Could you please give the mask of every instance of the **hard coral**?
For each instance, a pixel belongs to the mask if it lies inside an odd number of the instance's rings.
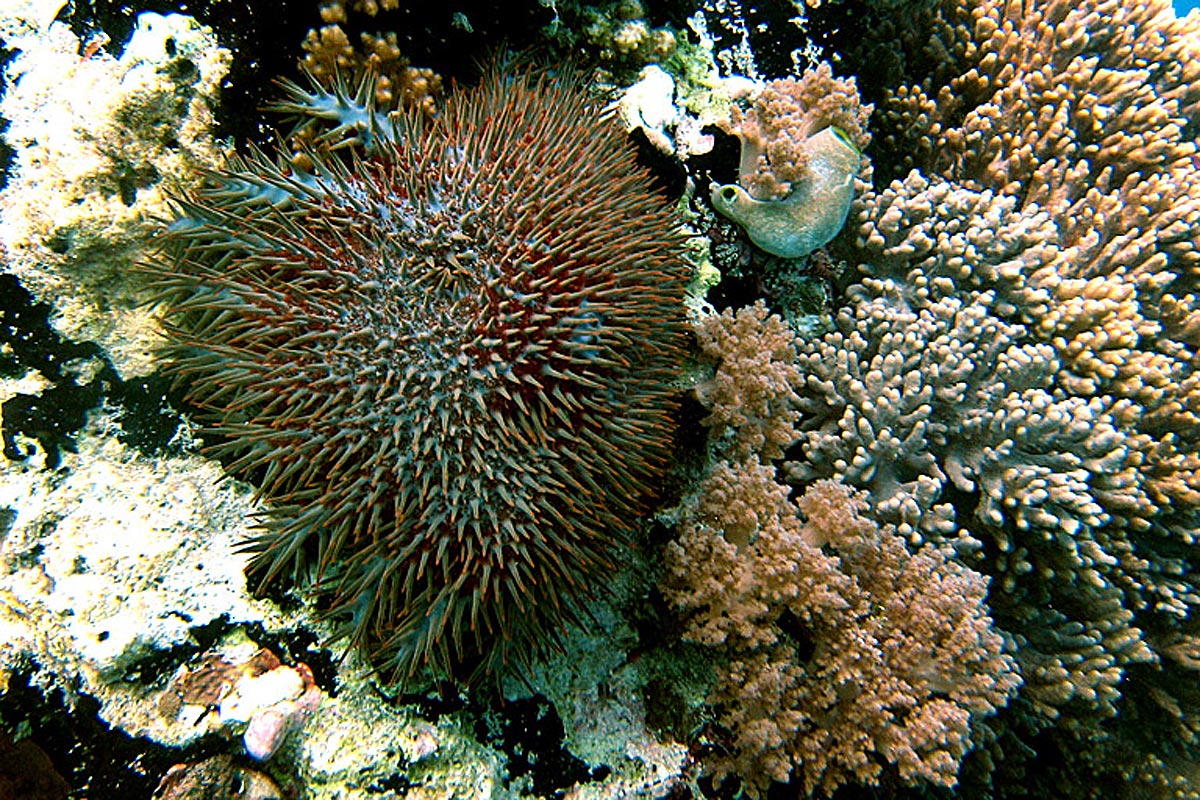
[[[442,93],[442,78],[430,68],[413,67],[398,47],[398,34],[392,31],[360,34],[361,50],[355,47],[339,23],[347,22],[345,5],[336,1],[321,4],[321,16],[328,24],[318,30],[310,29],[301,45],[306,54],[300,62],[302,69],[324,86],[331,89],[341,76],[366,74],[371,76],[374,104],[385,111],[400,108],[418,108],[430,116],[436,112],[436,104]],[[380,10],[376,2],[354,3],[355,9],[374,17]],[[384,3],[385,10],[395,10],[395,0]]]
[[[702,354],[711,362],[724,365],[697,387],[698,397],[710,413],[702,420],[724,448],[738,458],[746,458],[756,454],[763,460],[779,459],[798,436],[793,425],[800,415],[793,405],[798,399],[791,387],[797,383],[799,373],[794,364],[796,354],[791,330],[778,316],[770,315],[764,304],[758,303],[733,317],[709,315],[695,328]]]
[[[577,9],[567,6],[562,9],[568,16],[576,12],[580,17],[578,23],[587,45],[595,51],[595,55],[605,68],[617,73],[634,75],[646,65],[665,61],[674,53],[679,42],[687,40],[669,26],[653,27],[647,18],[646,10],[641,0],[618,0],[596,6],[582,5]]]
[[[679,539],[668,547],[668,597],[689,613],[688,638],[719,648],[726,657],[713,698],[732,737],[732,751],[713,762],[717,775],[737,774],[755,795],[764,793],[771,780],[799,779],[807,793],[830,793],[844,784],[877,784],[888,764],[903,782],[955,785],[961,760],[975,741],[979,721],[1006,704],[1021,680],[999,634],[993,630],[985,602],[987,579],[954,561],[948,549],[924,547],[911,554],[893,525],[879,526],[867,516],[866,495],[832,481],[817,481],[795,502],[769,462],[781,453],[780,444],[795,437],[792,382],[797,378],[786,324],[760,306],[701,320],[700,331],[707,355],[725,354],[700,396],[713,412],[707,422],[731,433],[717,440],[718,461],[694,497],[684,504]]]
[[[252,542],[253,570],[270,582],[288,573],[323,595],[343,635],[366,649],[393,677],[406,678],[423,664],[460,675],[465,661],[474,677],[497,672],[571,623],[651,496],[654,479],[665,467],[676,400],[671,380],[685,341],[683,293],[688,275],[681,230],[626,141],[575,77],[493,70],[478,88],[451,97],[435,121],[412,109],[393,122],[370,114],[342,91],[294,92],[293,111],[336,122],[336,135],[359,143],[344,160],[315,153],[312,173],[289,172],[259,153],[213,176],[210,187],[183,201],[156,287],[165,299],[172,369],[186,380],[232,473],[255,481],[268,506]]]
[[[1194,134],[1200,111],[1199,18],[1177,18],[1167,1],[1029,3],[940,1],[921,4],[922,30],[892,38],[910,45],[896,62],[926,70],[885,91],[876,118],[876,172],[896,179],[862,197],[857,278],[832,334],[798,345],[805,378],[801,445],[790,477],[800,485],[831,477],[868,490],[876,507],[918,541],[955,544],[972,565],[994,576],[991,603],[997,625],[1015,636],[1026,684],[1013,713],[1002,715],[998,782],[1032,769],[1073,797],[1104,797],[1111,785],[1137,780],[1130,794],[1200,798],[1192,768],[1200,751],[1200,698],[1194,690],[1197,662],[1175,656],[1198,637],[1200,492],[1199,362],[1200,168]],[[864,68],[878,57],[873,42],[856,58]]]

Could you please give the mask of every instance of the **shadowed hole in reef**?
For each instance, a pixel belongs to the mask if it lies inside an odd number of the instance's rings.
[[[185,407],[181,395],[170,388],[170,380],[156,374],[123,382],[101,347],[93,342],[76,342],[63,338],[50,324],[52,309],[48,303],[37,302],[12,274],[0,274],[0,377],[16,378],[34,370],[51,385],[35,394],[18,393],[0,406],[0,418],[3,422],[3,456],[10,460],[24,460],[34,454],[19,442],[19,436],[35,440],[46,454],[45,468],[58,469],[63,451],[76,452],[75,436],[86,423],[88,413],[107,400],[111,407],[121,412],[121,441],[150,455],[170,450],[170,444],[181,422],[178,409]]]
[[[811,630],[806,624],[789,609],[785,609],[778,619],[777,624],[781,632],[791,640],[796,648],[796,659],[798,663],[806,664],[812,657],[816,648],[816,643]]]
[[[6,691],[0,697],[0,729],[9,737],[30,742],[46,755],[55,772],[72,788],[69,797],[85,797],[89,800],[149,800],[162,775],[174,764],[187,760],[201,759],[220,751],[226,744],[214,738],[207,738],[184,750],[162,746],[148,739],[135,737],[110,727],[98,716],[99,704],[94,698],[81,694],[72,705],[65,704],[61,690],[47,691],[32,685],[25,674],[10,675]]]
[[[524,778],[522,788],[533,796],[545,798],[563,798],[567,790],[576,785],[603,780],[612,772],[608,766],[602,765],[592,768],[566,749],[564,725],[552,703],[542,695],[507,701],[495,695],[475,694],[468,697],[452,682],[441,682],[429,693],[404,693],[392,700],[396,705],[412,707],[421,718],[433,723],[448,715],[464,713],[472,720],[476,739],[503,752],[507,760],[507,773],[509,782]]]
[[[592,768],[567,750],[564,743],[565,729],[554,707],[543,695],[528,698],[499,702],[488,712],[472,703],[472,710],[476,715],[475,734],[478,739],[502,750],[507,758],[509,782],[528,776],[528,790],[536,797],[563,798],[565,791],[574,785],[603,780],[612,772],[604,765]]]

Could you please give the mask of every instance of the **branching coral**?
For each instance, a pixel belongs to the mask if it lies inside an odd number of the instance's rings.
[[[1054,708],[1073,699],[1113,715],[1124,665],[1152,659],[1129,612],[1121,608],[1119,586],[1125,581],[1124,540],[1116,531],[1118,508],[1133,511],[1150,505],[1138,484],[1137,461],[1121,434],[1113,402],[1061,394],[1056,377],[1061,366],[1052,347],[1009,318],[1014,309],[1001,274],[1016,254],[1049,246],[1045,226],[1015,213],[1010,199],[913,179],[873,197],[881,228],[889,228],[896,217],[889,203],[903,195],[905,207],[935,210],[923,222],[898,227],[869,270],[881,276],[897,263],[922,264],[903,280],[869,276],[850,290],[851,304],[839,314],[835,330],[821,339],[799,343],[801,434],[797,451],[803,458],[789,464],[789,477],[800,485],[828,475],[868,489],[879,514],[915,542],[951,543],[999,578],[997,607],[1022,619],[1014,628],[1029,641],[1019,656],[1028,667],[1025,697],[1053,718]],[[991,273],[988,290],[976,288]]]
[[[710,412],[703,421],[736,459],[747,459],[753,454],[766,461],[780,458],[797,437],[793,424],[799,416],[793,405],[797,398],[792,389],[800,375],[794,364],[795,352],[791,330],[778,316],[768,315],[766,307],[760,303],[733,316],[706,317],[696,330],[701,352],[711,362],[727,365],[698,387],[699,399]]]
[[[1200,286],[1200,160],[1194,139],[1200,117],[1200,22],[1175,19],[1167,2],[1009,3],[939,0],[903,17],[923,28],[895,38],[905,50],[891,59],[911,80],[880,92],[873,167],[892,181],[861,196],[854,219],[858,242],[842,236],[833,252],[857,266],[829,331],[816,338],[792,337],[791,393],[771,422],[753,420],[751,441],[782,443],[796,430],[784,472],[797,493],[812,492],[832,479],[856,488],[882,524],[906,538],[915,555],[954,552],[954,561],[992,577],[987,600],[996,625],[1012,638],[1024,687],[991,724],[996,738],[964,765],[972,791],[992,796],[1020,794],[1020,774],[1047,775],[1071,797],[1101,797],[1111,781],[1129,785],[1128,796],[1200,798],[1193,766],[1200,751],[1200,693],[1195,692],[1200,518]],[[714,505],[685,523],[685,537],[720,535],[732,550],[709,547],[713,563],[768,547],[786,497],[754,488],[753,472],[734,466],[735,481],[713,472]],[[680,595],[706,622],[697,635],[753,627],[755,653],[780,641],[768,600],[740,603],[740,582],[723,588],[730,620],[711,620],[716,603]],[[742,679],[780,709],[790,701],[754,678],[738,658]],[[788,338],[758,323],[766,351],[788,358]],[[789,759],[770,747],[757,768],[777,776]],[[712,410],[720,431],[737,420],[719,401]],[[739,364],[753,348],[741,341],[724,349]],[[812,789],[811,766],[821,755],[798,759]],[[771,573],[750,572],[743,582],[754,588]],[[784,671],[773,679],[791,685],[799,674]],[[846,571],[849,555],[827,545]],[[876,57],[869,46],[856,63]]]
[[[375,104],[381,109],[418,108],[430,116],[436,111],[436,103],[442,92],[442,77],[429,68],[412,66],[399,50],[397,33],[361,34],[361,50],[355,48],[341,25],[347,21],[346,5],[338,0],[322,3],[320,16],[328,24],[317,30],[309,30],[302,44],[305,55],[301,61],[303,69],[325,86],[330,87],[345,76],[369,73],[372,77]],[[372,1],[353,3],[354,9],[374,17],[380,9],[379,4]],[[396,10],[396,0],[384,0],[383,10]]]
[[[736,772],[753,792],[761,794],[772,779],[786,781],[795,770],[807,791],[829,793],[845,783],[877,784],[887,765],[903,782],[954,786],[961,758],[972,745],[972,725],[1005,703],[1020,680],[985,610],[986,579],[950,560],[945,552],[927,547],[913,556],[893,530],[881,529],[861,515],[862,500],[834,481],[816,483],[794,504],[767,465],[721,463],[705,483],[702,498],[669,555],[676,601],[697,614],[687,635],[700,642],[723,646],[730,659],[715,692],[723,724],[733,732],[733,754],[716,765],[718,775]]]
[[[718,775],[737,773],[754,793],[762,793],[770,781],[798,776],[808,792],[829,792],[846,783],[878,784],[886,768],[907,783],[955,784],[960,761],[972,745],[975,723],[1005,703],[1020,680],[985,610],[986,579],[953,561],[948,550],[926,546],[911,554],[893,526],[879,527],[865,516],[864,497],[833,481],[818,481],[795,503],[769,463],[795,435],[792,384],[797,380],[788,326],[759,306],[702,320],[699,331],[705,354],[721,357],[715,376],[699,390],[711,413],[705,422],[723,433],[716,446],[723,455],[683,513],[680,538],[668,548],[669,598],[691,613],[687,637],[722,649],[728,659],[715,692],[722,723],[732,732],[733,751],[714,765]]]
[[[1200,260],[1200,173],[1194,136],[1200,113],[1200,38],[1196,18],[1176,20],[1166,2],[934,3],[921,58],[934,63],[924,80],[892,89],[879,107],[875,140],[897,161],[875,160],[876,172],[900,177],[863,198],[857,214],[858,247],[840,250],[860,267],[831,334],[797,344],[802,436],[788,474],[800,486],[831,477],[868,490],[871,503],[915,542],[954,544],[969,564],[995,577],[990,601],[998,625],[1014,635],[1026,687],[1005,724],[1014,735],[1042,734],[1066,755],[1068,775],[1107,774],[1191,798],[1200,792],[1179,764],[1195,760],[1200,704],[1191,690],[1198,664],[1179,655],[1196,636],[1200,468],[1197,271]],[[1095,796],[1091,776],[1074,794]]]

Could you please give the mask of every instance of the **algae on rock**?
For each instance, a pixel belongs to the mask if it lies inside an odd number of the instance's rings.
[[[0,194],[0,241],[5,271],[15,274],[41,301],[53,301],[57,311],[54,325],[68,338],[100,342],[123,377],[147,374],[154,368],[151,353],[155,339],[150,310],[139,304],[138,281],[131,273],[159,219],[168,216],[166,191],[197,180],[197,167],[217,165],[223,152],[211,134],[214,108],[232,57],[210,31],[186,16],[143,13],[120,58],[87,48],[65,24],[38,19],[34,8],[0,7],[0,34],[17,54],[7,68],[7,89],[0,103],[0,115],[11,122],[3,136],[16,154],[7,187]]]

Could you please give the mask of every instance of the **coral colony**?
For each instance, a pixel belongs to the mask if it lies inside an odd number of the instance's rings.
[[[167,774],[161,800],[193,796],[172,785],[249,785],[248,755],[307,797],[361,798],[395,785],[452,797],[912,797],[1200,800],[1200,12],[1178,18],[1168,0],[946,0],[783,3],[809,27],[749,26],[733,3],[697,3],[686,34],[629,0],[585,6],[560,0],[539,43],[585,53],[590,76],[493,65],[475,89],[445,91],[433,71],[407,63],[396,36],[366,36],[367,56],[332,26],[305,41],[312,89],[288,85],[279,109],[299,121],[277,154],[254,151],[196,180],[187,164],[215,160],[218,148],[202,137],[162,146],[161,119],[207,128],[225,62],[197,31],[159,19],[162,62],[131,83],[132,46],[112,72],[71,43],[44,75],[25,60],[3,103],[19,164],[0,200],[0,240],[22,283],[88,281],[118,313],[126,294],[109,282],[168,213],[162,250],[136,275],[162,303],[170,370],[204,414],[206,451],[238,478],[208,492],[220,468],[194,452],[146,455],[113,435],[134,416],[97,408],[56,470],[0,463],[0,716],[20,677],[98,698],[106,723],[176,746],[218,731],[230,752]],[[585,768],[574,774],[540,743],[509,745],[507,710],[465,710],[423,720],[376,679],[484,681],[516,669],[547,699],[536,714]],[[224,557],[239,539],[261,584],[306,587],[347,646],[358,646],[379,672],[253,642],[252,628],[303,632],[307,612],[245,597],[241,560]],[[613,107],[688,179],[689,217],[657,196],[612,113],[588,91],[603,82],[632,88]],[[94,71],[129,93],[115,120],[141,120],[130,151],[128,125],[35,124],[61,89],[94,114],[84,83],[57,78]],[[620,606],[585,605],[650,509],[665,528],[645,549],[644,593]],[[672,508],[655,508],[678,422],[702,415]],[[812,44],[810,68],[754,65],[752,44]],[[235,628],[164,681],[144,671],[218,628]],[[570,623],[609,613],[615,635],[563,636]],[[117,185],[133,208],[118,227],[99,187]],[[163,213],[159,170],[188,189]],[[375,3],[325,4],[327,23]],[[147,177],[112,181],[112,170],[145,161]],[[350,87],[336,77],[374,62],[374,75]],[[747,35],[725,50],[705,30],[738,31]],[[568,652],[523,669],[561,639]],[[696,407],[679,410],[683,385],[695,387]]]
[[[685,264],[680,227],[621,135],[575,77],[493,70],[477,88],[451,96],[435,120],[416,110],[388,118],[373,109],[370,86],[291,91],[284,109],[328,128],[305,153],[310,169],[291,169],[257,153],[212,176],[207,188],[182,201],[158,287],[169,300],[168,327],[176,372],[189,378],[192,398],[211,414],[210,431],[224,440],[213,448],[234,474],[252,477],[269,505],[252,543],[253,569],[269,581],[287,575],[312,584],[349,641],[364,646],[386,673],[404,680],[424,663],[461,678],[492,674],[557,636],[620,546],[664,466],[677,399],[670,386],[683,352]],[[332,156],[324,148],[354,141],[350,155]]]
[[[672,599],[691,616],[686,636],[725,655],[714,696],[733,746],[713,759],[718,773],[735,773],[760,796],[771,779],[798,781],[816,797],[848,785],[955,785],[963,797],[1038,796],[1038,784],[1062,798],[1195,798],[1200,721],[1197,541],[1200,536],[1200,303],[1200,172],[1195,135],[1200,113],[1200,15],[1176,20],[1167,3],[938,1],[846,48],[850,69],[884,58],[901,71],[932,52],[944,53],[935,72],[918,72],[880,93],[872,119],[874,185],[859,195],[837,252],[847,259],[849,287],[826,328],[805,335],[757,304],[701,321],[700,342],[717,371],[700,389],[720,457],[682,516],[681,535],[669,554]],[[782,127],[757,150],[786,154],[810,132]]]

